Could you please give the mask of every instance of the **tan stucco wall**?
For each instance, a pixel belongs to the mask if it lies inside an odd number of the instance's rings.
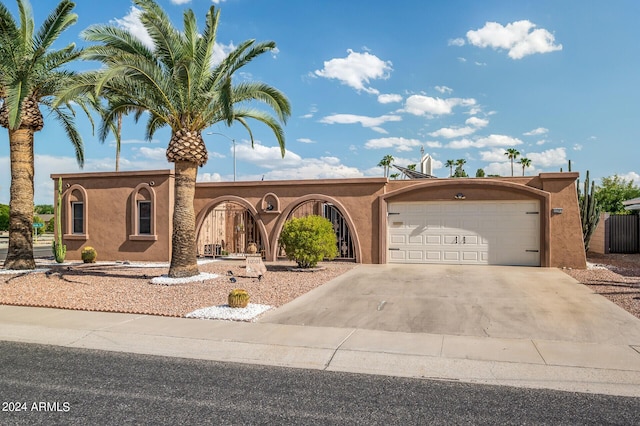
[[[369,178],[362,179],[286,181],[235,182],[201,183],[197,185],[194,206],[199,224],[206,213],[217,204],[226,200],[249,204],[256,212],[255,219],[264,224],[268,244],[267,260],[275,260],[277,251],[277,240],[285,220],[290,212],[304,202],[311,200],[320,200],[333,203],[353,226],[352,234],[356,239],[356,262],[367,263],[379,263],[377,249],[379,213],[377,206],[377,198],[384,193],[386,178]],[[279,210],[268,212],[263,204],[263,197],[268,196],[277,198]]]
[[[363,263],[386,263],[386,208],[389,201],[452,200],[457,192],[464,192],[466,200],[489,200],[534,199],[541,201],[541,265],[578,268],[586,267],[578,209],[575,183],[578,173],[544,173],[531,177],[443,179],[389,181],[384,178],[338,179],[316,180],[197,183],[194,204],[197,232],[207,213],[215,206],[226,201],[233,201],[246,207],[253,215],[262,234],[268,260],[275,260],[278,251],[277,240],[281,229],[290,212],[305,201],[318,200],[333,203],[341,212],[349,224],[355,247],[356,261]],[[65,185],[81,185],[86,191],[88,199],[89,238],[85,241],[66,240],[69,259],[80,259],[80,249],[87,244],[96,247],[101,260],[143,260],[166,261],[170,258],[171,212],[173,201],[173,173],[167,170],[146,172],[100,173],[53,175],[54,180],[61,175]],[[130,198],[135,188],[142,183],[154,181],[157,203],[156,223],[157,227],[157,241],[131,241]],[[273,211],[266,211],[266,198],[277,203]],[[562,208],[562,214],[551,214],[551,208]]]
[[[57,182],[59,177],[63,179],[63,192],[79,187],[84,189],[87,199],[86,235],[74,236],[66,228],[63,242],[67,247],[67,260],[81,260],[81,249],[86,246],[94,247],[98,254],[98,260],[129,260],[133,261],[156,260],[168,261],[170,254],[171,216],[170,211],[173,204],[173,174],[168,169],[164,171],[103,173],[61,174],[51,175],[54,182],[54,205],[57,198]],[[155,220],[157,241],[134,240],[129,236],[133,234],[131,216],[131,197],[136,187],[141,184],[149,184],[156,196],[156,213]],[[63,204],[63,217],[70,219],[67,209],[68,205]]]

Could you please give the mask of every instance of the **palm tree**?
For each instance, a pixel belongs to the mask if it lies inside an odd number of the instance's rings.
[[[505,155],[507,155],[511,163],[511,176],[514,176],[514,171],[513,167],[514,161],[520,154],[520,152],[514,148],[508,148],[504,154]]]
[[[191,9],[184,11],[184,32],[176,29],[163,9],[154,0],[132,0],[141,11],[140,20],[153,41],[153,48],[147,47],[130,32],[109,24],[92,26],[83,32],[84,39],[100,44],[87,48],[86,59],[103,62],[104,67],[79,82],[68,95],[90,89],[108,99],[101,134],[105,133],[104,126],[118,114],[134,112],[137,120],[145,110],[148,114],[146,137],[150,140],[159,128],[167,126],[172,130],[166,153],[167,159],[174,164],[175,171],[172,252],[169,277],[187,277],[199,274],[196,256],[195,213],[193,207],[197,169],[206,163],[208,154],[201,132],[216,123],[223,122],[229,126],[237,121],[248,131],[252,144],[254,140],[247,119],[254,119],[267,125],[273,131],[283,156],[285,152],[285,136],[281,125],[290,115],[290,103],[282,92],[264,83],[244,82],[233,84],[232,80],[234,73],[262,54],[276,49],[275,43],[250,40],[241,43],[219,64],[212,66],[212,59],[220,13],[212,5],[207,13],[203,32],[199,34],[195,15]],[[277,118],[262,110],[248,107],[250,101],[260,101],[273,110]]]
[[[521,163],[522,169],[522,174],[524,177],[525,173],[525,168],[531,166],[531,160],[525,157],[522,157],[519,162],[520,165]]]
[[[31,6],[27,0],[17,0],[19,23],[15,21],[6,6],[0,2],[0,114],[0,126],[8,129],[10,150],[11,175],[9,245],[4,267],[8,269],[33,269],[35,265],[33,254],[32,227],[34,208],[33,200],[34,190],[34,134],[43,128],[44,122],[40,107],[44,105],[61,124],[74,147],[77,161],[82,167],[84,160],[82,140],[73,121],[75,114],[69,102],[75,101],[89,114],[82,97],[69,97],[67,102],[54,104],[54,99],[64,87],[77,78],[76,74],[62,68],[80,57],[81,51],[72,43],[61,49],[57,50],[51,48],[62,33],[77,21],[77,15],[72,12],[75,4],[68,0],[62,0],[48,16],[36,33]]]
[[[378,164],[379,167],[383,167],[384,169],[384,177],[389,177],[390,169],[390,167],[394,160],[394,157],[391,155],[385,155],[382,159]]]
[[[456,169],[456,171],[454,175],[456,177],[467,177],[467,175],[463,168],[467,161],[464,159],[459,159],[455,161]]]
[[[445,162],[445,166],[450,168],[450,173],[449,177],[452,177],[453,175],[453,168],[456,164],[456,161],[450,159]]]

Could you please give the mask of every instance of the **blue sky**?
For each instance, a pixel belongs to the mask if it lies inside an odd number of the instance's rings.
[[[472,177],[480,167],[488,174],[511,175],[510,166],[504,150],[514,147],[533,162],[525,174],[566,170],[571,159],[574,171],[590,171],[595,180],[615,174],[640,184],[638,99],[640,94],[640,3],[636,0],[599,1],[589,0],[476,1],[470,0],[400,0],[393,2],[358,0],[293,1],[289,0],[213,0],[222,12],[217,41],[220,55],[246,39],[275,40],[278,50],[249,64],[237,78],[264,81],[282,90],[292,103],[293,113],[285,128],[287,153],[281,160],[275,139],[259,122],[253,126],[257,144],[251,150],[244,128],[216,125],[208,131],[225,135],[203,135],[211,156],[197,178],[202,181],[233,181],[233,152],[231,139],[236,141],[237,180],[303,179],[383,176],[383,170],[375,165],[389,153],[401,167],[419,161],[421,147],[434,158],[434,175],[447,178],[446,159],[466,159],[465,171]],[[49,174],[78,172],[72,146],[57,123],[45,118],[45,128],[35,136],[36,174],[35,204],[53,204],[53,185]],[[168,129],[157,132],[153,141],[143,141],[144,121],[124,120],[121,170],[173,168],[164,157],[170,134]],[[78,23],[64,34],[61,41],[83,43],[78,34],[91,24],[113,22],[132,29],[144,37],[129,0],[90,1],[77,0]],[[82,130],[86,160],[84,171],[114,171],[115,148],[112,136],[102,145],[92,133],[88,120],[80,115],[77,124]],[[212,0],[159,0],[176,25],[181,25],[183,10],[191,7],[202,22]],[[9,151],[6,130],[0,130],[0,204],[9,202]],[[32,0],[37,27],[56,2],[48,0]],[[17,8],[14,0],[0,0],[13,11]],[[523,170],[516,164],[516,175]]]

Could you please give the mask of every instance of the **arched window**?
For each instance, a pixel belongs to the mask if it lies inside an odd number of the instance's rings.
[[[132,232],[129,237],[130,240],[157,241],[155,213],[156,211],[155,198],[155,191],[148,183],[142,183],[136,187],[131,196],[131,228]]]
[[[64,233],[64,238],[71,240],[88,240],[88,202],[86,190],[80,185],[74,184],[67,189],[63,196],[63,200],[65,208]]]

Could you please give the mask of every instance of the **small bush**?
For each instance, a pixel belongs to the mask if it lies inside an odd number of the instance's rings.
[[[82,249],[81,254],[81,259],[82,259],[84,263],[95,263],[97,256],[97,252],[93,247],[87,246]]]
[[[316,266],[318,262],[326,258],[330,260],[334,258],[338,255],[336,236],[331,222],[323,217],[313,215],[300,218],[293,218],[287,221],[284,226],[278,242],[283,246],[288,259],[293,260],[297,263],[300,268],[312,268]]]

